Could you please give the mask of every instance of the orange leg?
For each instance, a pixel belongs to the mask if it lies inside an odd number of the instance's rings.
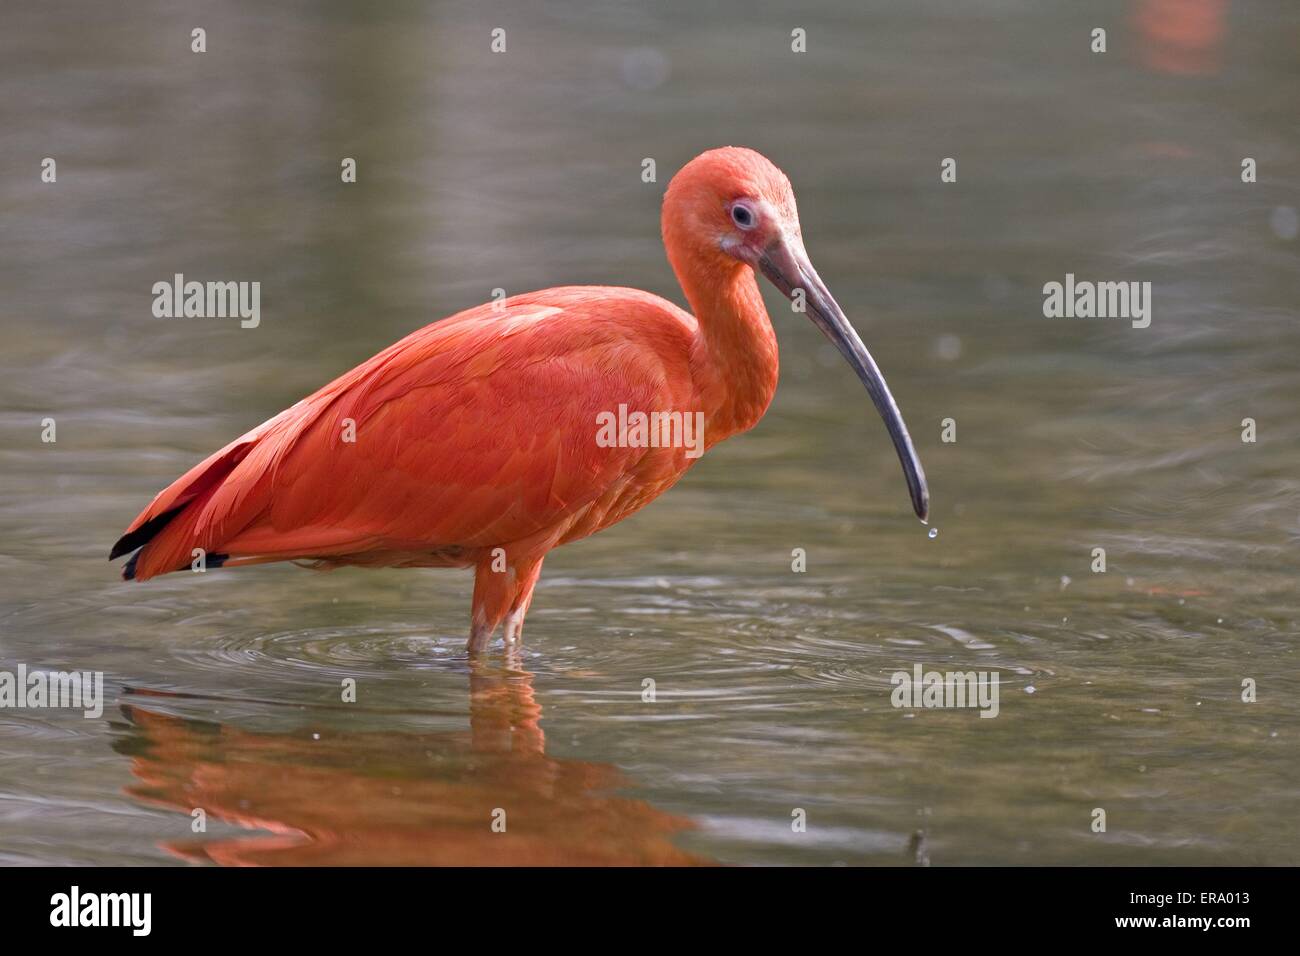
[[[507,646],[517,646],[522,644],[522,638],[524,619],[530,606],[536,584],[540,575],[543,560],[539,558],[525,567],[519,567],[515,595],[509,611],[506,615],[504,637]]]
[[[523,621],[541,570],[542,557],[519,558],[512,562],[507,555],[504,565],[499,554],[494,558],[490,553],[476,564],[471,633],[467,647],[471,656],[481,653],[502,621],[506,621],[505,638],[508,646],[521,638]]]

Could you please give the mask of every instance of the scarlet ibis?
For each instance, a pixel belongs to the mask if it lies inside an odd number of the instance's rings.
[[[789,179],[765,157],[746,148],[708,150],[685,165],[669,183],[662,205],[662,235],[670,264],[694,313],[637,289],[599,286],[552,287],[472,308],[414,332],[207,458],[159,493],[112,548],[110,560],[133,552],[122,576],[139,581],[191,567],[197,554],[203,568],[303,559],[322,566],[475,568],[469,652],[480,653],[503,620],[506,643],[518,642],[546,553],[560,545],[591,535],[635,513],[676,483],[706,448],[754,426],[769,407],[778,379],[777,342],[755,278],[759,271],[806,313],[851,365],[882,416],[903,468],[914,511],[924,523],[929,510],[926,478],[899,410],[870,353],[808,260]],[[702,442],[690,442],[690,422],[703,422]]]

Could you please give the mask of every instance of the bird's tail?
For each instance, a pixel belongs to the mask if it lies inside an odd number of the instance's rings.
[[[203,506],[257,443],[245,436],[201,462],[158,494],[147,508],[139,514],[110,551],[109,560],[134,552],[123,569],[123,578],[127,580],[146,580],[157,575],[190,567],[194,558],[193,550],[202,539]],[[204,554],[203,559],[206,567],[220,567],[227,556],[220,554]]]

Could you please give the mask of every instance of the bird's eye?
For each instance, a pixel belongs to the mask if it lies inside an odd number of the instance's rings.
[[[738,204],[732,207],[731,214],[734,223],[741,229],[752,229],[755,223],[755,217],[753,212],[746,206]]]

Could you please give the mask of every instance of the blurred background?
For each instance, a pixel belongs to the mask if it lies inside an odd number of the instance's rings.
[[[0,710],[0,861],[11,863],[404,863],[1295,864],[1300,858],[1297,544],[1300,540],[1300,287],[1297,282],[1299,8],[1289,0],[758,2],[87,2],[45,2],[8,8],[0,41],[0,345],[0,667],[104,670],[110,700],[101,721],[74,712]],[[155,492],[198,460],[418,326],[507,292],[578,282],[638,286],[682,302],[658,237],[658,204],[671,173],[701,150],[728,143],[760,149],[791,176],[811,257],[888,375],[931,479],[933,540],[915,520],[884,430],[852,374],[816,331],[768,289],[783,356],[780,392],[758,428],[713,450],[670,494],[619,527],[551,555],[533,606],[523,657],[471,672],[463,653],[471,579],[455,572],[253,568],[125,585],[105,559],[112,542]],[[913,667],[1001,672],[1001,715],[892,709],[889,676]],[[154,318],[151,285],[173,277],[261,282],[261,321]],[[1044,319],[1043,284],[1077,278],[1153,283],[1153,321]],[[340,680],[358,680],[357,704],[339,703]],[[357,183],[340,182],[342,158],[357,159]],[[939,182],[943,158],[957,159],[957,182]],[[42,158],[57,160],[57,183],[41,182]],[[489,831],[495,808],[510,815],[506,834]],[[656,160],[658,182],[642,183],[642,159]],[[42,419],[56,419],[57,442],[41,442]],[[1258,702],[1242,703],[1244,678],[1258,682]],[[955,419],[957,442],[940,441],[942,419]],[[1258,441],[1242,442],[1242,419],[1257,421]]]

